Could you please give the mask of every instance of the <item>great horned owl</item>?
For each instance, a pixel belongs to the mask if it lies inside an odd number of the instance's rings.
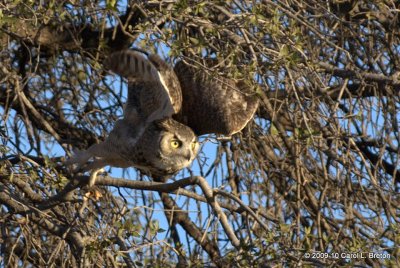
[[[212,133],[227,135],[232,135],[242,130],[252,118],[258,106],[258,99],[239,83],[226,78],[212,79],[204,72],[200,70],[196,70],[183,62],[178,62],[174,70],[156,55],[150,55],[146,58],[140,53],[130,50],[112,53],[105,63],[106,68],[128,79],[128,97],[124,112],[124,118],[118,121],[105,141],[77,154],[68,161],[69,164],[76,164],[80,167],[86,165],[84,170],[98,169],[106,165],[125,167],[133,166],[154,177],[163,177],[171,175],[191,164],[198,151],[197,135]],[[88,163],[91,158],[92,162]]]
[[[122,167],[128,167],[132,166],[153,177],[167,177],[190,165],[196,156],[199,146],[196,136],[190,127],[176,121],[170,117],[180,110],[182,101],[180,84],[173,70],[163,61],[154,54],[147,59],[137,52],[132,51],[114,52],[109,58],[105,64],[110,70],[127,78],[128,82],[128,96],[124,111],[124,117],[116,122],[115,126],[105,141],[91,146],[88,150],[76,153],[72,158],[68,160],[67,164],[76,164],[78,170],[97,170],[107,165]],[[94,184],[95,177],[91,178],[90,185]]]

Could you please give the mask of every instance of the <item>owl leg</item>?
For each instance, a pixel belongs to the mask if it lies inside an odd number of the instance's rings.
[[[107,165],[107,161],[104,159],[95,157],[99,155],[95,153],[99,150],[99,146],[101,149],[101,144],[97,144],[92,146],[88,149],[89,150],[79,152],[76,154],[70,159],[67,162],[68,165],[76,164],[77,166],[75,170],[78,170],[82,172],[91,171],[90,177],[89,180],[89,187],[91,187],[95,184],[97,176],[98,173],[104,171],[103,166]],[[92,162],[88,163],[87,163],[90,158],[94,158]]]
[[[68,166],[76,165],[74,169],[73,167],[73,171],[77,171],[81,169],[81,167],[85,165],[90,158],[92,157],[90,153],[87,152],[89,151],[77,151],[79,152],[75,152],[73,156],[64,163]]]
[[[66,165],[76,165],[75,171],[88,171],[95,168],[100,168],[108,164],[107,157],[107,146],[104,142],[102,143],[93,145],[86,150],[77,152],[73,157],[66,161]],[[93,157],[93,161],[90,163],[87,162]]]
[[[89,183],[89,187],[91,187],[95,184],[97,177],[98,173],[103,172],[105,172],[104,171],[103,167],[107,165],[108,163],[105,159],[97,158],[99,159],[94,159],[93,162],[92,162],[88,164],[84,167],[82,168],[81,172],[91,171],[90,176]]]
[[[109,164],[108,161],[102,158],[97,158],[83,167],[81,169],[82,172],[87,172],[87,171],[100,169]]]

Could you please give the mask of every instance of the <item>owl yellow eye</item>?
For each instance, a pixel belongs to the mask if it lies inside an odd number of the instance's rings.
[[[180,147],[182,144],[181,142],[175,139],[172,139],[170,143],[171,147],[175,149]]]

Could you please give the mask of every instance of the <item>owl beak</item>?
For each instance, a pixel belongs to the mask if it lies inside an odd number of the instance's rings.
[[[192,142],[191,147],[192,145],[192,151],[195,153],[197,153],[199,143],[197,141],[193,141],[195,142]]]
[[[191,150],[189,151],[188,152],[186,156],[185,156],[188,161],[190,162],[195,157],[196,157],[198,149],[199,143],[196,141],[195,141],[191,143]]]
[[[191,152],[189,151],[185,156],[185,157],[187,160],[188,161],[192,160],[191,159]]]

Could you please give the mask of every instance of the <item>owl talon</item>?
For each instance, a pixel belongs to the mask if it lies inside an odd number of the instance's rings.
[[[100,169],[96,169],[91,172],[88,185],[90,186],[88,187],[93,187],[95,184],[97,177],[98,173],[102,173],[106,171],[102,168],[98,168]]]

